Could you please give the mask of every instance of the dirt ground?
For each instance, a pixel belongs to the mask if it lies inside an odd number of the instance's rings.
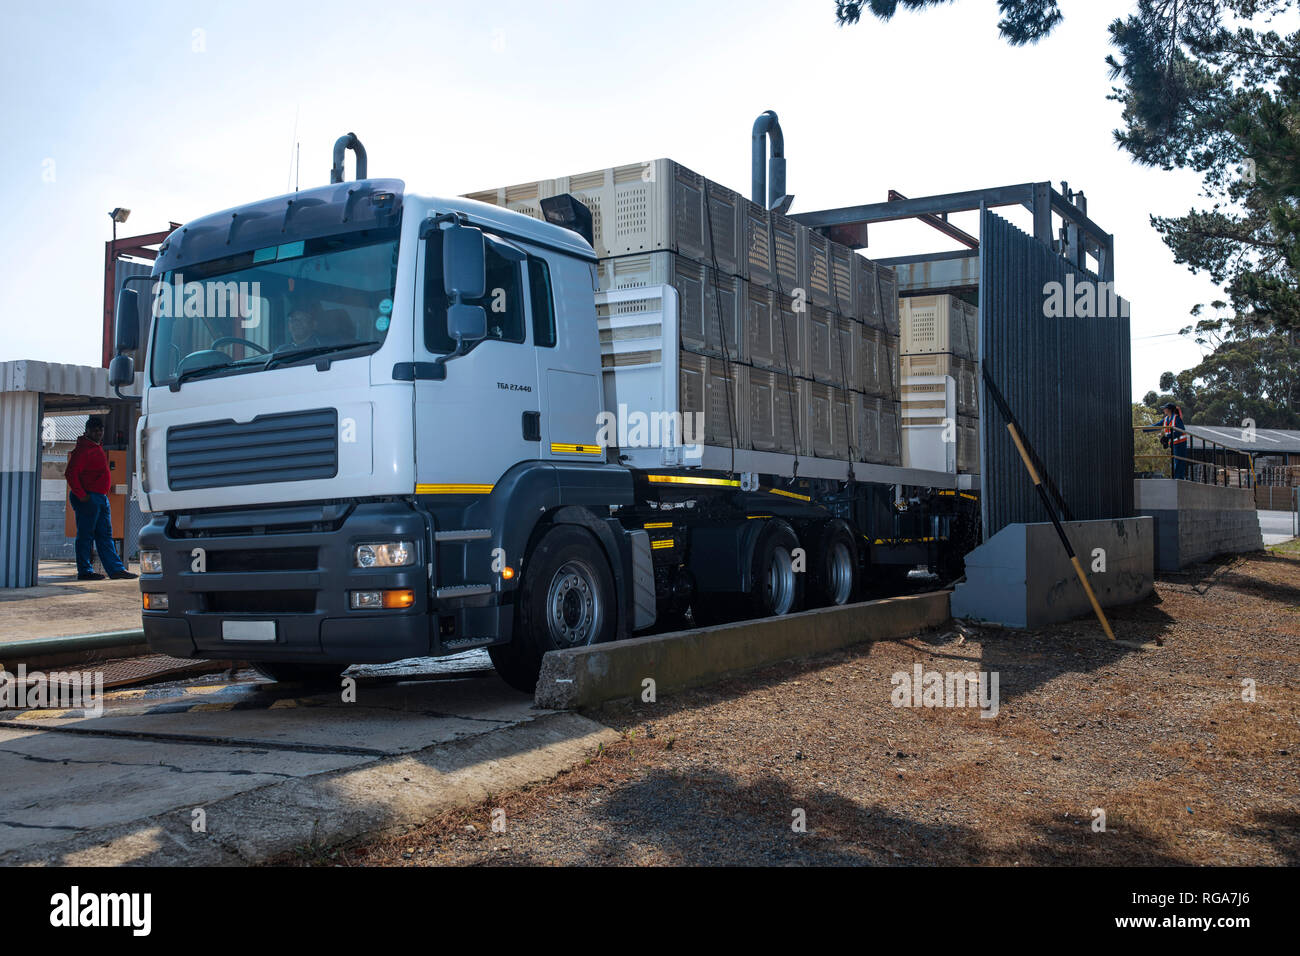
[[[21,589],[0,590],[0,643],[71,635],[140,629],[141,625],[140,590],[138,580],[77,581],[75,562],[40,561],[37,587]],[[132,563],[128,569],[138,573],[138,566]]]
[[[655,703],[614,704],[591,714],[623,733],[623,741],[547,783],[498,795],[478,806],[445,814],[412,831],[358,845],[304,848],[286,863],[327,865],[802,864],[1300,864],[1300,666],[1300,554],[1293,548],[1201,566],[1161,578],[1151,601],[1111,613],[1120,640],[1151,644],[1145,649],[1109,644],[1090,619],[1020,633],[987,626],[936,630],[902,640],[871,644],[810,661],[788,663]],[[893,706],[891,677],[921,664],[924,671],[986,671],[1000,676],[997,717],[981,718],[979,709]]]

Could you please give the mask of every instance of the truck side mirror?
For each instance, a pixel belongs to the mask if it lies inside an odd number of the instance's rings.
[[[139,348],[139,293],[127,285],[123,285],[118,294],[115,328],[115,348],[117,352],[133,352]]]
[[[111,360],[108,371],[108,383],[110,387],[116,388],[129,387],[134,383],[134,367],[132,357],[128,354],[119,354]]]
[[[451,339],[459,344],[466,345],[483,340],[487,335],[487,324],[486,311],[482,306],[457,303],[450,306],[447,311],[447,319],[448,333]]]
[[[480,299],[486,294],[486,257],[484,236],[480,230],[471,226],[453,224],[442,231],[444,291],[453,304],[466,300]]]

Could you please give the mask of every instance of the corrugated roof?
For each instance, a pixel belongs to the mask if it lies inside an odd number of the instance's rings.
[[[114,391],[108,386],[107,369],[90,366],[22,360],[0,362],[0,392],[36,392],[92,399],[116,398]],[[140,395],[141,377],[138,370],[134,386],[122,390],[125,395]]]
[[[1187,431],[1197,437],[1212,441],[1244,453],[1257,455],[1300,454],[1300,431],[1257,428],[1254,432],[1253,442],[1240,425],[1205,426],[1201,425],[1188,425]]]

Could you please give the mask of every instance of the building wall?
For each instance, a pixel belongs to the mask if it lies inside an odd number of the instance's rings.
[[[1156,522],[1156,563],[1159,570],[1175,570],[1223,554],[1240,553],[1263,550],[1263,543],[1253,490],[1166,479],[1139,479],[1134,481],[1135,504],[1140,514],[1151,516]]]

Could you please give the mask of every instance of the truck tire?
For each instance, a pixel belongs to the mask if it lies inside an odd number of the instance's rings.
[[[342,664],[309,664],[278,662],[252,662],[253,668],[261,675],[273,681],[284,683],[294,682],[314,686],[338,686],[340,677],[348,665]]]
[[[801,610],[803,606],[805,574],[794,572],[793,553],[800,545],[798,537],[791,526],[782,519],[767,520],[755,544],[749,592],[719,592],[700,594],[692,609],[695,620],[703,626],[748,619],[778,616]]]
[[[805,537],[807,558],[806,606],[810,608],[838,606],[852,602],[858,594],[858,549],[854,534],[847,523],[839,519],[831,519],[812,526]]]
[[[600,543],[588,532],[573,525],[557,525],[546,531],[525,560],[523,578],[516,602],[512,641],[488,649],[496,671],[509,686],[529,694],[534,692],[545,652],[583,646],[611,640],[617,632],[618,610],[613,579]]]

